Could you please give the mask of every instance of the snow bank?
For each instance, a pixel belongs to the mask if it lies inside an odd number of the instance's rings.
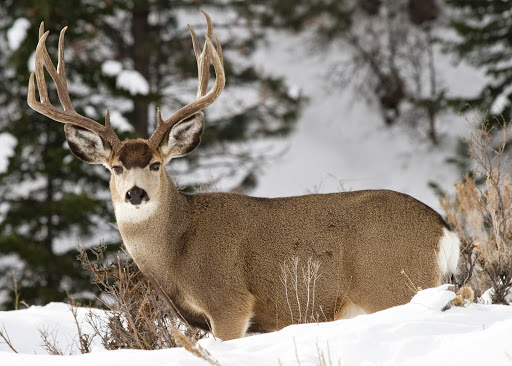
[[[61,303],[51,303],[43,307],[39,306],[31,306],[30,308],[16,311],[0,312],[0,329],[7,333],[15,348],[20,354],[43,355],[48,354],[44,347],[40,334],[41,331],[46,332],[51,336],[51,338],[55,337],[56,342],[65,353],[79,353],[78,343],[77,328],[72,314],[68,305]],[[78,314],[78,319],[83,328],[84,333],[92,333],[92,328],[84,321],[89,309],[85,308],[77,308]],[[11,350],[6,344],[0,342],[0,364],[5,355],[3,352]],[[101,347],[98,341],[93,347]],[[95,309],[95,312],[103,312]]]
[[[453,308],[446,311],[440,311],[455,295],[445,285],[438,288],[421,291],[407,304],[369,315],[362,315],[352,319],[325,323],[290,326],[278,332],[251,336],[241,339],[225,342],[213,339],[203,339],[200,343],[222,366],[298,365],[307,366],[320,364],[320,359],[324,358],[328,365],[445,365],[449,364],[472,365],[491,365],[509,364],[512,354],[512,344],[509,336],[512,331],[512,306],[488,305],[473,304],[465,308]],[[4,325],[20,354],[15,354],[4,344],[0,344],[0,363],[12,366],[35,364],[43,366],[106,364],[141,365],[210,365],[207,361],[197,358],[182,348],[154,351],[137,351],[133,350],[105,351],[98,345],[91,354],[59,357],[32,354],[42,352],[36,329],[43,327],[56,331],[58,343],[64,346],[76,338],[75,326],[68,308],[62,304],[51,304],[44,307],[33,307],[23,311],[0,312],[0,323]],[[81,318],[87,310],[79,309]]]

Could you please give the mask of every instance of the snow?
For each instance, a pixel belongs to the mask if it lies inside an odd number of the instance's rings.
[[[122,115],[120,111],[116,110],[111,110],[113,111],[109,111],[111,124],[117,130],[121,132],[133,131],[134,130],[133,125],[130,124],[126,118]]]
[[[278,332],[248,336],[244,338],[225,342],[210,337],[199,342],[221,366],[282,365],[319,365],[323,357],[328,365],[446,365],[450,364],[473,365],[509,365],[512,357],[512,346],[509,335],[512,330],[512,306],[471,304],[463,308],[456,307],[441,311],[455,295],[445,286],[421,291],[407,304],[368,315],[361,315],[349,320],[289,326]],[[40,366],[107,364],[122,364],[126,366],[145,364],[152,365],[209,365],[208,361],[198,358],[182,348],[153,351],[127,350],[105,351],[96,338],[91,354],[68,356],[47,356],[41,345],[38,329],[45,329],[54,335],[59,346],[67,352],[78,354],[76,327],[68,305],[53,303],[43,307],[34,306],[25,310],[0,312],[0,320],[19,354],[14,354],[6,344],[0,343],[0,363],[11,366],[21,366],[36,364]],[[85,334],[91,330],[84,319],[89,309],[78,308],[78,318]]]
[[[120,62],[113,60],[106,60],[102,65],[101,69],[103,74],[109,76],[115,76],[119,74],[122,70],[122,65]]]
[[[35,52],[36,51],[32,52],[28,59],[27,64],[27,68],[30,73],[35,72]]]
[[[98,116],[94,107],[90,105],[86,105],[85,107],[84,105],[84,111],[86,116],[93,119],[98,118]]]
[[[116,86],[121,89],[127,90],[131,95],[138,95],[136,94],[147,95],[149,92],[149,85],[147,81],[138,71],[134,70],[123,70],[118,73],[116,81]]]
[[[288,96],[293,99],[298,100],[301,96],[301,89],[297,85],[293,85],[288,88]]]
[[[69,305],[61,303],[51,303],[43,307],[39,306],[33,306],[29,308],[16,311],[0,312],[0,330],[5,329],[11,340],[15,345],[16,350],[21,354],[48,354],[42,344],[40,331],[46,331],[56,336],[59,344],[64,349],[68,348],[69,352],[79,352],[75,347],[74,343],[77,339],[77,330]],[[79,308],[80,322],[82,324],[84,333],[92,333],[92,328],[84,320],[89,309],[85,308]],[[3,342],[0,346],[0,352],[5,351],[10,350]],[[0,353],[0,361],[4,355]],[[100,312],[100,310],[94,310]]]
[[[30,21],[25,18],[19,18],[14,21],[12,26],[7,31],[7,36],[8,46],[10,50],[15,51],[19,48],[21,44],[26,38],[27,32],[30,27]]]
[[[14,149],[17,143],[17,141],[15,137],[8,133],[0,133],[0,174],[6,172],[8,165],[8,161],[10,157],[14,155]]]
[[[149,92],[149,83],[139,72],[135,70],[123,69],[123,65],[119,62],[114,60],[108,60],[103,62],[101,68],[103,74],[112,77],[116,77],[116,86],[121,89],[128,91],[132,95],[147,95]]]
[[[490,111],[493,115],[500,115],[503,113],[504,109],[508,107],[510,105],[510,101],[508,97],[511,92],[512,94],[512,85],[506,87],[496,98],[494,102],[493,102],[491,106]]]

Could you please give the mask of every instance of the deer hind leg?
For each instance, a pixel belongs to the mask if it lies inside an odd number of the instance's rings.
[[[215,337],[217,337],[224,341],[243,337],[247,331],[250,325],[251,319],[253,315],[253,309],[254,301],[251,294],[247,298],[239,302],[230,304],[223,304],[223,307],[211,313],[210,319],[213,333]]]

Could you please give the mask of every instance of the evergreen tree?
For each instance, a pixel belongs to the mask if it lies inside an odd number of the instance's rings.
[[[473,65],[482,68],[490,79],[483,87],[478,96],[471,100],[464,100],[474,108],[478,108],[499,115],[498,121],[504,119],[508,122],[512,117],[512,107],[510,103],[512,96],[512,45],[512,26],[509,15],[512,8],[511,3],[507,1],[491,0],[477,0],[473,1],[453,0],[446,0],[447,4],[452,7],[451,25],[458,36],[450,44],[450,48],[456,52],[460,58]],[[490,107],[497,102],[497,108]],[[490,117],[491,121],[496,120]]]
[[[64,134],[62,126],[34,113],[27,107],[26,100],[28,77],[27,63],[37,43],[39,21],[44,19],[47,23],[63,27],[66,21],[64,15],[88,20],[98,15],[88,9],[79,8],[72,4],[57,1],[39,2],[8,2],[0,6],[2,18],[0,33],[6,35],[11,44],[4,44],[4,65],[0,95],[0,108],[5,117],[0,131],[14,136],[17,141],[14,154],[10,159],[7,170],[0,175],[0,196],[5,209],[0,222],[0,254],[7,255],[17,262],[15,275],[22,300],[30,304],[38,304],[65,299],[67,291],[76,293],[90,286],[88,278],[83,272],[75,258],[77,254],[61,241],[73,236],[73,241],[80,236],[86,238],[101,227],[107,227],[106,222],[112,218],[103,201],[94,193],[104,191],[108,181],[105,172],[84,165],[71,158],[69,151],[63,148]],[[13,43],[14,31],[12,27],[15,21],[27,23],[25,41],[20,44]],[[87,39],[91,35],[83,27],[76,27],[67,34],[71,40]],[[12,281],[12,268],[3,265],[0,272],[3,289]],[[70,62],[68,68],[71,74],[78,72],[84,73],[85,63]],[[50,53],[55,54],[56,34],[47,39]],[[13,297],[12,292],[4,306],[12,307],[10,301]],[[55,94],[54,88],[50,85],[50,93]],[[19,34],[20,27],[18,22],[17,29]],[[76,109],[81,110],[79,103]]]
[[[16,138],[17,144],[7,170],[0,175],[0,191],[3,207],[0,213],[0,255],[16,258],[19,267],[16,272],[22,299],[31,304],[64,300],[66,291],[73,293],[91,289],[87,276],[80,269],[69,244],[80,236],[88,246],[98,244],[99,239],[110,236],[109,244],[118,238],[108,227],[113,218],[108,195],[107,172],[100,167],[89,166],[73,158],[66,146],[62,125],[32,111],[25,103],[29,72],[26,65],[36,47],[39,23],[43,20],[50,31],[46,44],[52,58],[56,59],[59,30],[66,26],[66,69],[71,99],[76,111],[102,123],[104,110],[109,107],[112,122],[121,137],[148,136],[154,127],[156,107],[161,106],[163,118],[194,99],[197,82],[196,63],[185,19],[193,26],[199,36],[205,33],[205,24],[196,2],[146,1],[73,2],[25,0],[21,1],[7,0],[0,5],[0,33],[7,36],[16,21],[26,19],[27,34],[22,43],[5,51],[0,57],[7,62],[0,80],[0,114],[7,117],[1,121],[0,133],[8,133]],[[224,94],[206,113],[206,126],[199,151],[175,162],[172,167],[182,186],[209,185],[212,174],[217,183],[221,178],[231,179],[231,189],[255,185],[255,175],[262,160],[268,157],[268,146],[272,146],[272,138],[289,134],[297,117],[300,100],[291,97],[282,81],[260,76],[252,67],[231,61],[241,60],[255,45],[257,27],[250,26],[252,11],[236,2],[206,1],[203,8],[213,17],[215,29],[224,49],[227,84]],[[11,279],[11,267],[4,265],[0,269],[0,280],[4,288]],[[47,78],[51,100],[58,106],[53,83]],[[224,14],[228,7],[238,17],[237,24]],[[247,140],[258,140],[259,154]],[[254,102],[250,103],[238,95],[251,95]],[[267,147],[261,153],[261,144]],[[58,246],[64,241],[63,250]]]

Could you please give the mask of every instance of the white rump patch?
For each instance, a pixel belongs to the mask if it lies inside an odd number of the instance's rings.
[[[115,204],[115,214],[117,222],[130,222],[134,223],[143,221],[148,219],[155,213],[157,206],[157,202],[145,201],[139,205],[135,206],[129,203],[124,202]]]
[[[450,274],[454,273],[457,267],[458,262],[460,253],[460,240],[456,233],[452,232],[445,228],[443,228],[443,235],[440,240],[439,243],[438,264],[441,276]]]

